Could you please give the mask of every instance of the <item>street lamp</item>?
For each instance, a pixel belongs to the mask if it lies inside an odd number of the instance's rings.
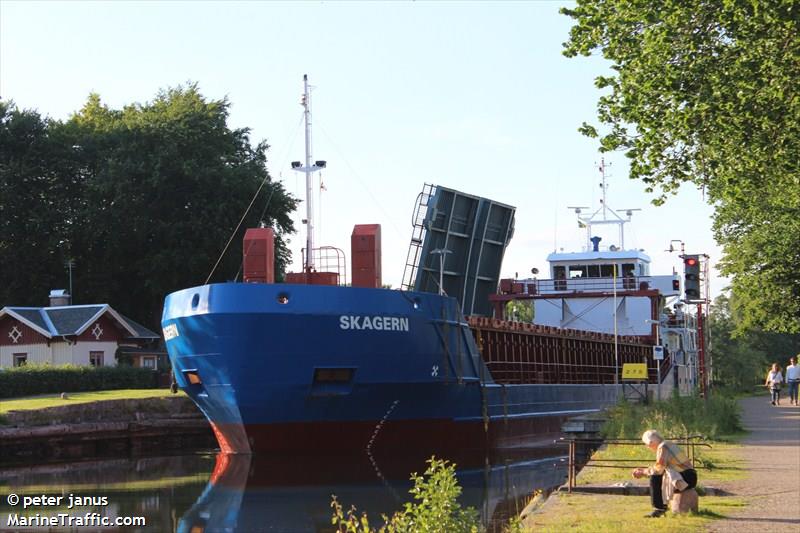
[[[661,400],[661,396],[660,392],[661,388],[661,359],[663,359],[663,349],[660,344],[660,328],[661,324],[659,320],[645,319],[645,323],[648,323],[654,325],[656,334],[655,338],[654,359],[656,361],[657,371],[657,387],[656,394],[659,401]],[[661,354],[661,358],[656,358],[656,354],[657,350]]]
[[[452,250],[446,249],[434,249],[429,253],[439,255],[439,295],[444,295],[443,282],[443,274],[444,260],[445,254],[452,253]]]

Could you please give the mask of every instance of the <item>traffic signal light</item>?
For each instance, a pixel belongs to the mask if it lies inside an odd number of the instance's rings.
[[[700,255],[689,255],[684,257],[684,284],[685,300],[688,302],[696,301],[701,299],[700,288]]]

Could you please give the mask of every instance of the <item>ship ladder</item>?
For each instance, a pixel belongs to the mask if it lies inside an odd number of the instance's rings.
[[[428,212],[428,208],[430,200],[435,192],[435,185],[425,183],[423,190],[418,196],[412,219],[412,236],[409,248],[407,254],[407,258],[401,285],[401,290],[414,290],[416,282],[417,271],[420,265],[420,255],[425,236],[426,230],[424,223]]]

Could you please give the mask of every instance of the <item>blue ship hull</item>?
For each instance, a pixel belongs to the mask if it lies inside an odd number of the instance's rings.
[[[193,399],[208,418],[224,452],[323,450],[349,452],[418,448],[435,453],[466,449],[487,450],[551,438],[559,432],[561,421],[570,416],[595,411],[615,401],[618,389],[613,385],[499,384],[493,382],[455,299],[428,293],[332,286],[227,283],[201,286],[176,292],[166,297],[162,321],[167,347],[178,385]]]

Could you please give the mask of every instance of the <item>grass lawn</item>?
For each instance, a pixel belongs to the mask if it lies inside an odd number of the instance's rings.
[[[33,410],[58,406],[107,400],[155,398],[172,396],[170,389],[124,389],[116,390],[68,393],[68,399],[62,399],[59,394],[52,394],[6,399],[0,399],[0,414],[15,410]],[[183,396],[183,391],[178,393]]]
[[[701,496],[700,500],[699,513],[677,516],[671,514],[655,519],[645,517],[651,510],[649,496],[635,496],[570,493],[553,493],[551,500],[525,522],[530,531],[555,533],[563,531],[595,533],[626,531],[659,532],[703,532],[711,521],[721,518],[744,506],[744,501],[738,498]],[[646,485],[646,480],[633,480],[631,470],[637,466],[648,466],[654,462],[654,453],[643,445],[616,445],[612,444],[595,453],[591,462],[579,474],[576,485],[607,485],[628,481],[638,485]],[[712,448],[696,447],[695,464],[699,479],[698,484],[700,488],[718,486],[719,482],[743,478],[746,474],[737,452],[741,445],[728,442],[710,442]]]
[[[631,477],[631,471],[638,466],[647,467],[655,461],[655,454],[643,445],[609,445],[594,454],[592,461],[580,473],[577,479],[577,485],[612,485],[620,482],[629,481],[644,485],[646,480],[638,482]],[[696,452],[694,463],[698,474],[698,486],[714,486],[717,482],[741,479],[746,475],[738,451],[742,446],[733,442],[708,442],[712,447],[699,446],[695,448]],[[625,468],[615,468],[622,465]]]
[[[701,497],[700,502],[700,510],[698,514],[676,515],[668,514],[658,518],[644,518],[652,510],[647,496],[625,496],[594,494],[557,493],[550,497],[556,501],[549,502],[541,512],[534,515],[526,521],[527,530],[539,533],[559,533],[567,530],[576,533],[596,533],[628,531],[637,532],[672,532],[676,533],[705,531],[712,520],[724,517],[744,505],[742,500],[730,497]]]

